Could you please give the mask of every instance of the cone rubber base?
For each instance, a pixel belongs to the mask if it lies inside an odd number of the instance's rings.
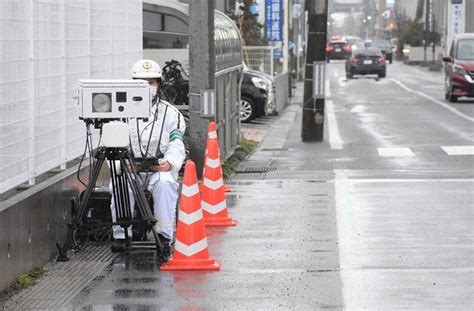
[[[165,271],[218,271],[222,268],[222,263],[216,263],[214,259],[209,258],[207,259],[170,259],[167,264],[160,267],[160,270]]]
[[[222,227],[227,226],[236,226],[238,222],[239,221],[234,220],[230,217],[225,217],[227,218],[219,218],[215,219],[211,218],[204,218],[205,227],[206,226],[218,226]]]

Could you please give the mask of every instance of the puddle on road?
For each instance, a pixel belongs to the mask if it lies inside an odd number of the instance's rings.
[[[229,208],[237,208],[240,214],[234,214],[239,222],[238,227],[226,228],[205,228],[211,257],[224,264],[223,271],[214,273],[206,271],[173,271],[165,272],[159,270],[161,264],[157,259],[155,251],[147,250],[136,250],[128,255],[122,254],[115,260],[110,268],[111,271],[100,284],[91,288],[89,294],[84,296],[81,302],[83,306],[102,307],[104,302],[115,310],[146,310],[164,306],[163,301],[169,297],[182,309],[187,303],[198,302],[197,306],[189,308],[196,311],[202,302],[206,303],[216,298],[216,285],[238,292],[239,285],[233,281],[222,281],[222,278],[230,277],[239,280],[239,276],[251,262],[252,276],[239,281],[244,282],[262,282],[267,280],[259,274],[267,274],[269,267],[275,269],[277,276],[282,277],[289,273],[295,273],[294,266],[287,272],[277,264],[269,265],[258,258],[246,258],[245,249],[240,249],[240,244],[251,250],[261,247],[265,253],[275,253],[277,257],[285,253],[285,247],[281,247],[282,237],[275,228],[282,217],[286,219],[293,217],[293,214],[285,216],[288,206],[299,206],[298,211],[306,217],[320,220],[329,218],[327,203],[332,193],[333,181],[329,176],[327,181],[318,176],[312,176],[308,174],[306,179],[289,179],[248,181],[228,184],[234,192],[227,193],[227,204]],[[326,239],[314,230],[310,230],[311,244],[308,254],[313,259],[331,255],[336,250],[331,250],[325,242],[334,239]],[[264,216],[269,225],[265,228],[249,227],[249,217],[261,217],[260,212],[267,210],[281,209],[275,214]],[[229,251],[229,237],[237,232],[233,242],[239,248]],[[229,256],[239,257],[238,262],[243,262],[236,271],[235,260],[233,266]],[[150,302],[149,306],[139,306],[134,304],[141,299]],[[307,272],[312,273],[332,272],[321,269]],[[245,238],[246,242],[234,240],[236,237]],[[276,258],[267,254],[266,261]],[[259,195],[259,200],[255,201],[255,195]],[[301,243],[309,243],[303,238]],[[295,195],[302,192],[301,198]],[[324,243],[318,248],[317,243]],[[300,269],[304,274],[306,269]]]
[[[149,289],[116,289],[114,292],[114,296],[117,298],[152,298],[156,296],[157,296],[158,292],[157,290]]]

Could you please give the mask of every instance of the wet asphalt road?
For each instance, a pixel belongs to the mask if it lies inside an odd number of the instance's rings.
[[[119,256],[67,304],[67,309],[86,310],[326,310],[401,310],[471,310],[474,303],[473,213],[474,199],[474,101],[448,105],[443,98],[443,75],[396,63],[388,66],[387,78],[361,77],[346,81],[342,62],[328,65],[328,96],[326,104],[325,141],[317,143],[301,143],[301,84],[291,105],[277,117],[265,117],[243,126],[246,132],[266,139],[257,151],[239,168],[239,172],[228,183],[233,192],[228,195],[229,214],[240,223],[232,228],[207,230],[210,255],[223,264],[222,271],[209,273],[161,272],[153,252],[141,251]]]
[[[119,256],[108,269],[83,291],[70,305],[78,310],[245,310],[265,309],[270,310],[307,309],[342,309],[342,295],[338,264],[338,250],[334,201],[334,184],[331,180],[333,175],[329,172],[302,179],[286,178],[267,178],[261,173],[241,173],[228,183],[233,192],[227,196],[229,214],[240,223],[235,227],[207,230],[210,255],[217,261],[224,264],[220,272],[160,272],[153,252],[136,252],[129,256]],[[291,106],[276,122],[274,117],[258,121],[265,123],[268,131],[265,142],[242,169],[268,166],[269,154],[266,148],[284,144],[298,114],[299,106]]]

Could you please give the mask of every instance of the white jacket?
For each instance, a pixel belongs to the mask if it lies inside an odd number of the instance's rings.
[[[164,155],[163,159],[169,162],[171,166],[171,172],[176,181],[178,177],[178,173],[182,165],[185,158],[185,147],[183,141],[183,137],[185,132],[186,126],[184,118],[177,108],[165,101],[161,100],[158,104],[158,112],[156,116],[156,104],[152,108],[152,115],[147,122],[139,119],[137,124],[137,119],[129,119],[130,135],[130,141],[134,157],[155,157],[157,153],[157,149],[161,131],[163,127],[163,130],[161,135],[160,150]]]

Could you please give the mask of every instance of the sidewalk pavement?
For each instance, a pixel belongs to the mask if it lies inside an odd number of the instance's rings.
[[[66,276],[54,264],[38,284],[21,293],[7,303],[12,310],[17,303],[31,306],[47,304],[50,309],[110,310],[119,308],[123,310],[134,309],[152,310],[164,308],[169,309],[224,310],[259,309],[278,310],[299,309],[304,310],[327,309],[337,310],[343,308],[342,291],[339,270],[338,245],[336,226],[333,173],[331,169],[312,160],[316,154],[323,157],[327,143],[302,143],[300,137],[301,127],[302,83],[298,83],[295,97],[287,108],[280,112],[267,129],[243,130],[244,137],[262,142],[257,150],[240,165],[237,173],[226,182],[233,191],[226,196],[230,216],[239,222],[236,227],[207,230],[210,255],[223,265],[220,272],[199,274],[188,272],[171,273],[159,271],[151,251],[125,256],[95,258],[88,253],[87,259],[78,256],[68,263],[68,268],[91,266],[103,268],[104,258],[109,261],[109,266],[85,280],[79,272]],[[74,283],[74,291],[54,296],[54,288],[71,288]],[[43,301],[49,292],[48,301]],[[79,286],[82,290],[76,293]]]

